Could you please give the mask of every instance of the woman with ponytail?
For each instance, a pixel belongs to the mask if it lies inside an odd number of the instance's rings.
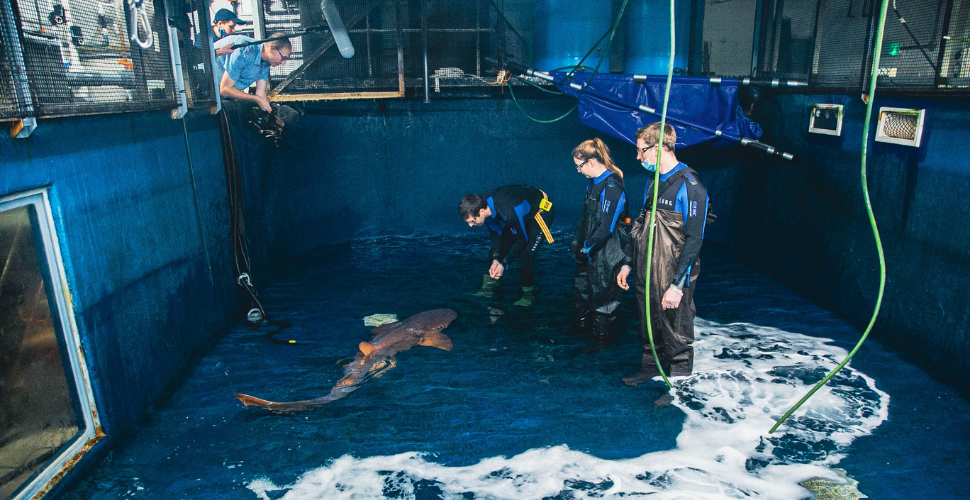
[[[622,172],[611,159],[609,149],[603,141],[598,138],[582,142],[571,152],[577,171],[589,179],[583,213],[571,245],[571,251],[578,264],[573,282],[573,331],[583,336],[591,335],[591,344],[587,351],[595,352],[611,344],[613,339],[610,331],[623,291],[618,285],[614,277],[622,264],[629,224]]]

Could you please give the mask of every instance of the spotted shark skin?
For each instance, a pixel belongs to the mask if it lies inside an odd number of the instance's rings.
[[[332,389],[328,395],[314,399],[289,402],[273,402],[243,394],[233,395],[248,407],[257,407],[276,412],[292,412],[308,410],[342,398],[354,391],[366,380],[379,376],[396,365],[395,354],[409,349],[417,345],[435,347],[449,352],[453,347],[451,339],[441,332],[457,317],[456,311],[449,309],[437,309],[420,313],[398,322],[383,325],[373,329],[374,337],[370,342],[361,342],[353,361],[346,366],[344,376]]]

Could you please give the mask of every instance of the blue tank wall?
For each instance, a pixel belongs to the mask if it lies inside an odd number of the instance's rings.
[[[667,75],[670,55],[670,2],[665,0],[633,0],[628,7],[629,11],[625,16],[626,27],[625,54],[623,72],[628,74]],[[691,2],[680,1],[675,5],[675,29],[676,35],[675,44],[674,67],[686,70],[688,65],[688,51],[690,44]]]
[[[696,150],[695,155],[710,166],[701,171],[708,186],[718,194],[713,203],[720,217],[707,237],[728,245],[755,267],[864,329],[870,318],[878,291],[879,269],[875,245],[864,206],[860,176],[860,155],[864,104],[859,98],[840,95],[779,95],[759,103],[753,117],[765,129],[764,141],[796,154],[794,162],[772,160],[759,153],[736,150]],[[927,109],[921,148],[874,142],[875,116],[870,127],[868,171],[870,197],[884,247],[888,277],[882,309],[872,337],[899,350],[942,380],[970,394],[970,383],[964,375],[970,371],[970,307],[970,202],[970,125],[967,121],[970,103],[959,99],[902,99],[877,96],[874,110],[881,106]],[[808,134],[809,110],[813,103],[844,104],[845,116],[841,137]]]
[[[612,0],[535,0],[533,4],[533,22],[534,68],[545,71],[575,66],[611,27],[612,21]],[[601,51],[593,51],[582,65],[594,68],[599,64],[599,72],[610,73],[610,60],[607,56],[600,62]],[[609,40],[608,36],[599,46],[604,51]]]
[[[100,448],[123,435],[148,413],[180,371],[226,323],[236,306],[232,281],[225,180],[218,128],[214,117],[207,114],[191,115],[185,123],[170,119],[166,111],[44,120],[30,138],[13,140],[5,133],[0,135],[0,196],[49,185],[52,207],[81,341],[85,351],[101,422],[107,436]]]
[[[258,200],[257,206],[248,207],[246,224],[256,267],[271,275],[290,258],[322,244],[387,235],[479,234],[488,237],[485,228],[470,229],[457,215],[458,202],[464,194],[481,192],[504,184],[528,184],[545,190],[557,208],[552,230],[572,232],[579,218],[587,180],[576,172],[570,153],[581,141],[600,136],[614,149],[623,170],[638,169],[633,146],[606,137],[578,124],[575,113],[552,125],[532,123],[509,100],[445,100],[425,103],[410,101],[356,102],[312,105],[301,121],[289,127],[279,148],[271,148],[251,130],[239,126],[235,130],[248,200]],[[562,115],[573,103],[559,97],[554,100],[522,100],[522,106],[538,117],[549,118]],[[632,179],[630,189],[642,191],[645,175]]]

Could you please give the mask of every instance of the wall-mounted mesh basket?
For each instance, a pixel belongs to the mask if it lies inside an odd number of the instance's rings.
[[[875,141],[898,144],[916,147],[920,146],[925,110],[921,109],[913,109],[881,107],[879,111],[879,118]]]

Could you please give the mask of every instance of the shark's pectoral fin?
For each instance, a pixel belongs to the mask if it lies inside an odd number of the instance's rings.
[[[394,322],[386,324],[375,327],[371,331],[374,336],[380,335],[385,332],[398,327],[402,323],[398,322]]]
[[[359,350],[366,356],[371,354],[377,347],[367,342],[361,342],[359,345]]]
[[[445,334],[435,331],[437,332],[428,332],[417,345],[435,347],[443,350],[450,351],[453,347],[451,339]]]

